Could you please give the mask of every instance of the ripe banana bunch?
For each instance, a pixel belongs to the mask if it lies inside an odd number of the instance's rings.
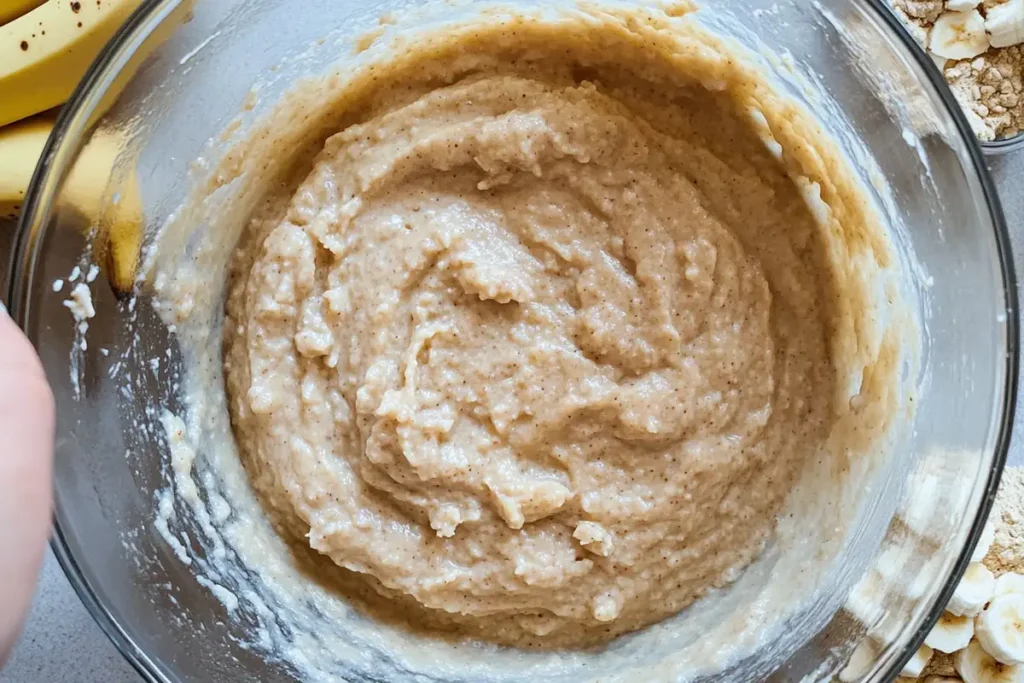
[[[67,99],[96,56],[142,0],[48,0],[0,27],[0,127],[59,105]]]
[[[65,181],[60,196],[58,211],[72,210],[92,237],[95,259],[104,264],[107,277],[116,292],[130,292],[135,279],[143,233],[143,216],[140,192],[130,156],[117,136],[101,133],[92,136],[80,153]],[[53,115],[43,114],[0,128],[0,217],[14,215],[18,211],[37,161],[53,126]]]
[[[0,219],[16,216],[24,199],[31,176],[53,124],[53,109],[66,101],[95,58],[142,0],[0,0]],[[79,156],[62,189],[61,199],[81,216],[83,228],[94,238],[94,250],[106,262],[108,279],[117,291],[130,291],[139,259],[143,227],[142,205],[134,172],[124,144],[110,136],[93,135]],[[138,52],[108,93],[96,118],[109,108],[153,48],[169,36],[190,11],[194,0],[187,0],[179,6],[173,18],[158,29],[143,51]]]

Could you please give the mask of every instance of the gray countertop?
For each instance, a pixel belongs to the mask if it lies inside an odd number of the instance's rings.
[[[50,683],[54,681],[65,683],[136,683],[142,680],[122,658],[84,609],[52,554],[48,550],[32,610],[21,640],[4,670],[0,674],[0,683]],[[1009,156],[990,160],[990,165],[999,187],[1015,248],[1014,258],[1018,272],[1024,277],[1024,152]],[[7,247],[11,231],[10,226],[0,225],[0,272],[5,266]],[[1024,464],[1024,447],[1017,438],[1011,448],[1010,460],[1015,464]],[[1024,428],[1024,401],[1020,401],[1015,419],[1015,434]]]

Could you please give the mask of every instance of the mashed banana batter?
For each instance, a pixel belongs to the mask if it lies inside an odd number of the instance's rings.
[[[548,22],[513,17],[421,41],[334,93],[336,127],[311,163],[267,193],[235,252],[225,326],[225,373],[236,442],[252,483],[278,529],[326,557],[370,603],[398,604],[412,622],[524,647],[586,646],[661,620],[731,581],[763,550],[799,474],[814,462],[842,472],[847,457],[883,435],[893,411],[891,355],[865,332],[862,317],[875,297],[853,257],[888,267],[888,244],[817,131],[767,90],[761,76],[702,37],[601,13]]]

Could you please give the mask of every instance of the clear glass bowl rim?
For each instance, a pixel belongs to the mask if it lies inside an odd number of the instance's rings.
[[[99,54],[60,113],[35,170],[22,208],[12,248],[5,291],[9,312],[18,325],[27,330],[31,314],[30,286],[42,249],[53,198],[89,130],[89,120],[117,75],[153,32],[184,0],[158,0],[141,4]],[[1016,404],[1020,329],[1016,274],[1008,229],[1000,201],[985,160],[985,154],[1003,154],[1024,146],[1024,134],[994,143],[980,143],[938,69],[883,0],[861,0],[913,57],[935,90],[969,152],[970,166],[979,181],[994,228],[1007,309],[1006,383],[993,459],[984,495],[971,528],[968,541],[921,627],[880,680],[894,680],[938,620],[966,567],[993,504],[1009,449]],[[50,545],[56,558],[88,612],[125,659],[147,683],[171,683],[160,667],[128,634],[126,630],[100,600],[71,553],[56,515]]]

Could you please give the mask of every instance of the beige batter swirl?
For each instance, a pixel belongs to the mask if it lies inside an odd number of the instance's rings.
[[[251,480],[280,529],[334,562],[355,591],[401,606],[408,620],[517,646],[587,646],[660,620],[735,578],[765,547],[793,482],[807,462],[828,456],[836,419],[837,360],[833,356],[837,314],[868,295],[840,289],[821,227],[774,146],[763,141],[764,118],[750,114],[748,73],[714,54],[669,53],[616,20],[546,24],[524,20],[499,23],[412,49],[340,98],[339,131],[252,222],[236,255],[226,326],[226,376],[236,437]]]

